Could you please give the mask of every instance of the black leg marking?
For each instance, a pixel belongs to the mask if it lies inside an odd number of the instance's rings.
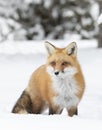
[[[56,114],[56,111],[51,108],[49,108],[49,115]]]
[[[78,115],[78,109],[76,107],[75,115]]]
[[[63,109],[61,109],[61,110],[57,108],[58,109],[49,108],[49,115],[53,114],[51,115],[56,114],[61,114]]]

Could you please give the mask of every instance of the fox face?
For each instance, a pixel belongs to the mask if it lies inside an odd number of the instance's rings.
[[[77,48],[76,44],[77,43],[73,42],[65,48],[59,49],[61,48],[57,48],[51,44],[47,42],[45,44],[47,51],[48,55],[47,64],[47,72],[52,76],[58,78],[62,78],[62,79],[66,77],[75,75],[77,72],[77,63],[78,63],[76,58]]]

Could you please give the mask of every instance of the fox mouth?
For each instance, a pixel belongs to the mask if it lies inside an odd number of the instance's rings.
[[[63,79],[63,78],[75,75],[77,73],[77,69],[74,67],[65,68],[63,71],[54,70],[52,67],[47,67],[47,72],[52,76]]]
[[[64,75],[64,71],[56,71],[55,70],[54,75],[58,77],[59,76]]]
[[[55,70],[54,75],[57,77],[63,77],[64,76],[64,72],[56,71]]]

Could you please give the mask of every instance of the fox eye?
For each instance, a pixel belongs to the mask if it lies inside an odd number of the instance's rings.
[[[70,63],[65,61],[65,62],[62,63],[62,66],[69,65]]]
[[[57,65],[56,64],[56,63],[57,62],[53,61],[49,63],[53,66]]]

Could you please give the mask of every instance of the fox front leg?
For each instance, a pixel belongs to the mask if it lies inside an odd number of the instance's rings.
[[[68,115],[71,117],[74,115],[78,115],[78,108],[77,107],[73,107],[69,109],[67,108]]]
[[[63,109],[61,109],[58,107],[49,107],[49,115],[54,114],[61,114]]]

